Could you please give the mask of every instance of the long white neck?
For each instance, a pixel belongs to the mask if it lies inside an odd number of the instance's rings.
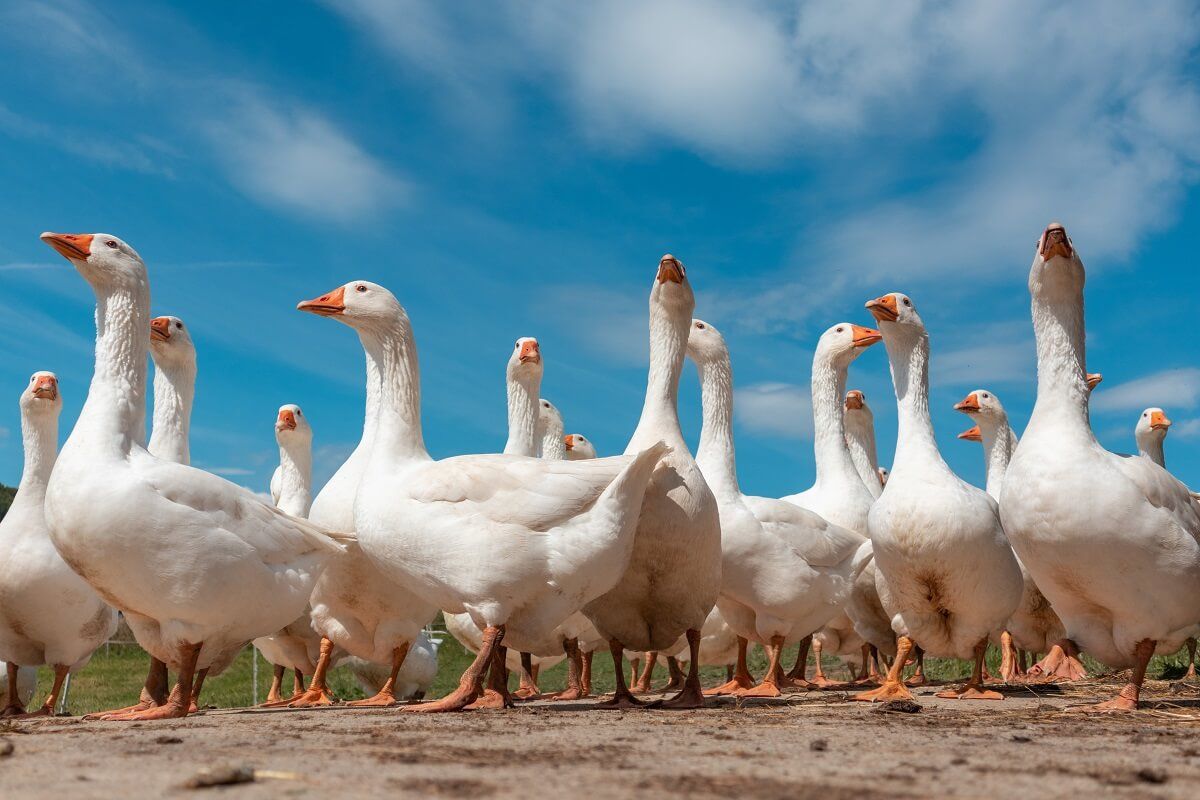
[[[814,455],[816,474],[815,486],[838,490],[862,482],[856,470],[846,443],[843,404],[848,367],[835,364],[831,358],[818,353],[813,362],[811,385],[811,394],[814,422]]]
[[[1139,454],[1148,458],[1158,465],[1165,468],[1165,456],[1164,445],[1165,437],[1151,436],[1145,437],[1137,437],[1137,442]]]
[[[878,465],[875,434],[872,419],[863,412],[852,415],[845,415],[846,443],[851,459],[860,479],[874,498],[878,498],[882,492],[883,488],[878,475]]]
[[[1004,479],[1008,466],[1017,444],[1017,436],[1005,419],[996,425],[984,423],[979,425],[985,457],[986,479],[986,492],[999,502]]]
[[[566,460],[566,450],[564,438],[564,428],[560,417],[550,416],[550,422],[538,426],[541,432],[541,458],[553,460]]]
[[[385,451],[389,457],[404,460],[429,458],[423,439],[420,410],[420,385],[418,361],[415,342],[407,316],[403,316],[385,329],[360,332],[360,337],[367,355],[368,394],[367,399],[367,420],[364,426],[364,440],[368,434],[367,428],[372,422],[372,373],[379,376],[373,452]]]
[[[57,456],[58,434],[58,415],[54,413],[27,414],[22,410],[21,422],[24,453],[24,466],[18,489],[20,495],[34,495],[43,496]]]
[[[696,455],[696,461],[710,486],[717,492],[723,491],[740,492],[736,471],[736,458],[732,424],[733,400],[732,367],[727,351],[717,358],[696,363],[701,385],[703,422],[700,440]]]
[[[928,395],[929,341],[926,331],[895,330],[888,333],[887,328],[900,326],[884,324],[884,341],[888,354],[895,392],[897,397],[898,419],[897,445],[892,470],[893,477],[900,475],[904,469],[934,461],[944,463],[936,442],[930,416]]]
[[[649,371],[646,394],[640,419],[625,453],[637,452],[659,440],[664,440],[679,452],[686,450],[679,421],[677,402],[679,381],[682,371],[691,316],[691,308],[685,308],[674,314],[664,303],[650,303],[649,337],[650,341]]]
[[[307,517],[312,503],[312,456],[310,443],[289,443],[289,445],[280,445],[280,493],[277,505],[285,513],[298,517]]]
[[[1094,441],[1090,424],[1086,378],[1086,352],[1083,292],[1071,291],[1067,296],[1056,298],[1034,293],[1032,301],[1032,315],[1036,341],[1038,365],[1037,397],[1026,435],[1044,425],[1050,426],[1060,434],[1066,432]]]
[[[97,288],[95,368],[88,395],[70,439],[86,439],[90,446],[106,450],[118,457],[127,456],[133,444],[145,444],[146,377],[148,368],[150,291],[147,277],[142,273],[133,287]]]
[[[508,437],[503,454],[536,457],[538,444],[537,427],[540,393],[540,380],[531,375],[520,375],[507,380]]]
[[[153,384],[154,400],[152,426],[148,449],[151,454],[158,458],[182,464],[190,464],[190,423],[196,376],[196,366],[194,362],[165,365],[155,362],[155,372]]]

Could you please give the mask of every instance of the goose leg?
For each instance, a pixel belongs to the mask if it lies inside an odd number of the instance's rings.
[[[54,680],[50,694],[42,705],[34,711],[5,715],[18,719],[53,716],[62,687],[69,672],[69,667],[64,665],[54,665]],[[14,665],[9,663],[10,708],[12,699],[16,697],[16,670]]]
[[[431,713],[455,711],[461,711],[484,692],[482,684],[485,670],[490,666],[503,638],[505,625],[485,627],[480,649],[475,658],[461,677],[459,685],[453,692],[440,700],[405,706],[400,711],[412,713]]]
[[[391,670],[388,678],[384,684],[374,696],[369,698],[348,702],[347,706],[368,707],[385,707],[398,704],[394,694],[397,676],[406,658],[410,645],[409,641],[393,649],[392,656]]]
[[[913,695],[901,679],[904,666],[910,653],[915,645],[909,636],[900,636],[897,640],[897,654],[890,667],[883,683],[879,688],[863,692],[853,696],[852,700],[871,702],[897,700],[914,700]]]
[[[674,710],[679,709],[705,708],[704,696],[699,676],[699,649],[701,638],[700,629],[689,628],[686,633],[689,647],[690,660],[688,673],[683,689],[672,698],[655,702],[652,707]]]
[[[630,674],[629,683],[631,687],[636,683],[640,674],[640,670],[642,661],[641,657],[630,658]]]
[[[520,700],[531,700],[538,699],[541,693],[536,681],[535,667],[532,662],[532,654],[525,652],[521,652],[521,669],[518,689],[513,694],[514,698]]]
[[[297,698],[303,694],[305,690],[302,671],[298,669],[293,669],[293,699]]]
[[[581,676],[583,661],[576,638],[564,639],[563,648],[567,658],[567,687],[562,691],[550,696],[549,700],[577,700],[586,696],[583,691]]]
[[[125,721],[142,721],[186,717],[191,706],[193,695],[193,684],[196,673],[196,665],[203,643],[182,645],[180,655],[180,667],[175,685],[164,704],[151,708],[118,716],[109,716],[105,719]]]
[[[610,639],[609,646],[614,665],[615,688],[613,698],[599,702],[595,708],[607,710],[618,709],[641,708],[648,705],[634,696],[626,684],[624,672],[624,645],[615,639]]]
[[[1026,659],[1027,651],[1018,648],[1017,669],[1018,677],[1023,679],[1026,672]]]
[[[466,706],[466,710],[515,708],[513,698],[508,689],[509,672],[507,666],[507,648],[501,644],[497,644],[493,651],[491,667],[488,674],[488,683],[482,695],[473,702]]]
[[[737,660],[730,678],[725,684],[705,690],[704,695],[711,696],[729,695],[752,688],[756,682],[748,669],[747,658],[748,640],[739,636],[737,640]]]
[[[308,690],[298,697],[281,701],[267,706],[276,705],[301,708],[320,706],[329,706],[338,702],[327,685],[327,674],[331,662],[334,645],[330,639],[323,637],[321,641],[319,657],[312,676]]]
[[[169,678],[166,664],[156,658],[151,657],[147,676],[140,694],[139,703],[119,709],[97,712],[83,716],[83,720],[91,720],[102,719],[108,715],[124,714],[142,710],[164,704],[167,698]]]
[[[1075,681],[1087,679],[1087,672],[1079,658],[1079,649],[1072,640],[1065,639],[1052,646],[1046,656],[1027,671],[1027,681],[1031,683],[1046,683],[1062,681]]]
[[[807,681],[806,676],[809,651],[812,644],[812,636],[810,635],[803,638],[800,642],[796,661],[792,669],[787,675],[793,687],[800,688],[812,688],[812,684]]]
[[[273,673],[272,682],[265,701],[260,707],[277,703],[282,699],[280,691],[284,674],[286,670],[282,665],[273,665]]]
[[[667,692],[678,691],[682,689],[685,681],[685,677],[677,659],[673,656],[667,656],[667,664],[669,672],[669,682],[658,691]]]
[[[780,686],[786,684],[787,678],[782,669],[781,662],[782,649],[784,644],[784,636],[773,636],[767,648],[769,659],[769,667],[763,679],[758,685],[751,688],[735,690],[732,694],[739,697],[776,697],[782,694]]]
[[[201,691],[208,672],[208,667],[199,671],[196,676],[194,682],[190,699],[189,714],[198,713],[200,708],[199,701]]]
[[[735,664],[726,664],[726,672],[727,682],[732,680],[735,672]]]
[[[1195,659],[1197,648],[1197,638],[1191,637],[1186,640],[1185,644],[1188,652],[1188,665],[1187,670],[1183,678],[1185,680],[1194,680],[1197,676]]]
[[[1021,658],[1013,642],[1011,634],[1006,630],[1001,633],[1001,652],[1002,656],[1000,668],[1000,678],[1007,684],[1014,683],[1020,676],[1020,662]]]
[[[1099,712],[1132,711],[1139,707],[1140,693],[1148,664],[1154,653],[1156,643],[1152,640],[1146,639],[1136,643],[1134,651],[1134,667],[1130,680],[1113,699],[1097,704],[1084,707],[1082,710]]]
[[[984,674],[983,665],[989,638],[985,637],[974,647],[974,661],[972,673],[966,685],[958,689],[951,689],[936,693],[937,697],[948,699],[981,700],[1004,700],[1003,696],[998,692],[983,689]]]
[[[639,675],[630,689],[636,694],[645,694],[653,691],[651,683],[654,670],[656,666],[658,653],[656,652],[647,652],[645,655],[645,665],[640,676]]]
[[[923,686],[929,683],[924,673],[924,651],[919,645],[914,645],[916,668],[912,676],[905,681],[906,685],[913,687]]]
[[[591,695],[592,682],[591,680],[593,660],[595,653],[594,649],[583,653],[581,675],[580,679],[582,691],[582,697],[587,697]]]
[[[868,678],[873,682],[877,684],[881,683],[881,672],[882,666],[880,662],[880,653],[878,649],[875,645],[870,645],[871,657],[871,664],[869,670]]]
[[[852,681],[856,684],[865,684],[871,680],[870,668],[871,662],[871,645],[864,643],[861,649],[861,666],[859,672]]]
[[[8,704],[0,713],[0,717],[12,717],[24,715],[26,711],[17,691],[19,666],[10,660],[6,665],[7,669]]]
[[[822,642],[818,639],[814,638],[812,641],[812,648],[814,653],[815,663],[815,671],[814,678],[810,683],[814,686],[824,689],[829,688],[840,687],[844,685],[838,682],[828,679],[824,673],[822,662],[822,653],[823,647]]]

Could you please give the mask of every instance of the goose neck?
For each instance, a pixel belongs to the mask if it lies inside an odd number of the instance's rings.
[[[1086,377],[1086,347],[1083,297],[1081,292],[1073,292],[1070,296],[1061,299],[1033,296],[1032,313],[1037,351],[1038,373],[1036,402],[1030,420],[1031,428],[1051,423],[1056,429],[1094,438],[1090,426]]]
[[[924,462],[931,459],[940,461],[941,457],[936,442],[930,416],[928,391],[929,383],[929,358],[930,348],[928,335],[924,330],[916,331],[897,331],[884,337],[897,400],[898,424],[897,443],[892,473],[899,472],[903,464]]]
[[[420,383],[416,346],[407,315],[385,327],[361,332],[360,336],[367,356],[368,392],[367,409],[369,415],[372,403],[370,388],[372,371],[379,376],[373,452],[384,452],[387,456],[399,459],[428,459],[423,439],[420,411]]]
[[[847,378],[848,367],[836,363],[829,357],[819,354],[814,357],[811,384],[811,396],[814,424],[814,456],[816,475],[815,486],[846,486],[861,481],[855,468],[845,439],[845,423],[842,404]]]
[[[736,456],[732,425],[733,403],[733,389],[731,360],[726,352],[717,357],[696,364],[702,391],[702,429],[695,459],[713,490],[729,490],[740,492],[736,471]]]
[[[665,440],[673,446],[684,447],[683,437],[678,417],[678,389],[684,361],[691,316],[691,308],[671,310],[660,304],[652,303],[650,311],[649,340],[650,349],[647,388],[641,417],[629,446],[631,450],[644,446],[658,440]]]
[[[311,447],[302,445],[288,446],[280,445],[280,495],[278,503],[279,508],[292,516],[307,517],[311,506],[312,464]]]
[[[993,425],[980,424],[980,430],[985,457],[986,479],[986,492],[998,501],[1006,473],[1017,442],[1015,434],[1006,421]]]
[[[507,383],[508,436],[503,452],[508,455],[536,457],[538,444],[537,425],[539,412],[540,382],[532,376],[511,376]]]
[[[552,423],[539,425],[541,436],[541,457],[550,460],[566,460],[566,452],[563,425],[559,422],[550,422]]]
[[[21,424],[24,453],[24,465],[18,491],[24,495],[44,490],[49,480],[57,455],[58,425],[57,414],[46,414],[35,415],[22,414]]]
[[[97,288],[95,368],[88,395],[72,435],[79,433],[98,447],[115,447],[116,455],[127,455],[133,444],[145,444],[145,410],[150,324],[149,314],[150,296],[148,280],[143,272],[130,286]]]
[[[1164,439],[1157,437],[1138,442],[1139,454],[1149,459],[1161,467],[1165,467]]]
[[[155,457],[183,464],[190,464],[190,418],[192,410],[196,373],[195,363],[163,365],[156,362],[153,384],[154,403],[151,434],[148,449]]]
[[[854,422],[846,421],[846,442],[853,463],[860,478],[872,495],[877,498],[882,492],[882,486],[878,477],[878,460],[873,422],[867,417],[859,417]]]

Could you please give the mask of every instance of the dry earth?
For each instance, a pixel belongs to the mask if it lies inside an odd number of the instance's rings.
[[[0,751],[13,749],[0,759],[0,796],[77,798],[195,796],[184,784],[203,769],[243,766],[255,770],[253,782],[199,791],[241,798],[375,796],[505,798],[582,789],[586,797],[737,797],[747,800],[862,797],[862,791],[885,792],[891,797],[1082,797],[1200,797],[1200,691],[1190,685],[1160,683],[1150,684],[1148,709],[1134,713],[1094,716],[1069,709],[1107,693],[1109,684],[1090,683],[1069,689],[1012,690],[1005,702],[969,703],[932,698],[933,688],[919,690],[919,713],[884,712],[867,704],[848,702],[842,692],[795,694],[780,701],[724,702],[704,711],[594,711],[589,703],[529,704],[512,711],[430,716],[402,714],[394,710],[212,711],[180,721],[125,724],[62,718],[12,723],[0,732]]]

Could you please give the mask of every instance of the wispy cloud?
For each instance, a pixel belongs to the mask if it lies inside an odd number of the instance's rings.
[[[1161,371],[1106,388],[1103,384],[1093,396],[1090,404],[1092,409],[1099,412],[1138,411],[1151,406],[1161,406],[1169,411],[1173,408],[1192,409],[1200,402],[1200,368],[1180,368]]]
[[[203,467],[209,472],[219,475],[228,477],[235,476],[248,476],[256,473],[252,470],[239,467],[225,466],[217,466],[215,467]]]
[[[796,439],[811,439],[813,428],[811,396],[809,388],[787,383],[767,382],[745,386],[735,390],[735,418],[739,425],[748,430],[760,433],[778,435]]]
[[[85,132],[61,126],[47,124],[18,114],[0,103],[0,131],[10,136],[44,143],[70,154],[108,167],[171,177],[175,176],[163,151],[153,151],[132,142],[106,139],[102,133],[94,130]]]
[[[1196,418],[1184,421],[1175,421],[1172,426],[1171,432],[1174,437],[1190,440],[1200,438],[1200,418]]]

